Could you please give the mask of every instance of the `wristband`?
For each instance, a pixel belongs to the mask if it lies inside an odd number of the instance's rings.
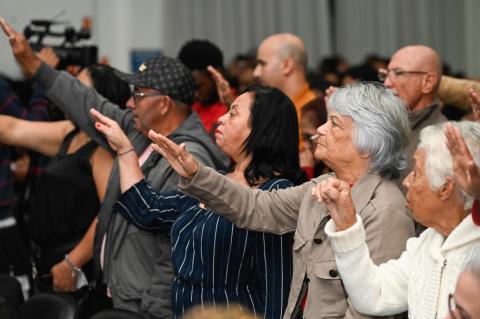
[[[133,147],[121,153],[118,153],[117,156],[122,156],[135,150],[135,148]]]
[[[73,263],[69,258],[68,254],[66,254],[64,258],[64,259],[67,264],[72,270],[72,277],[75,277],[76,273],[78,273],[82,271],[82,270]]]

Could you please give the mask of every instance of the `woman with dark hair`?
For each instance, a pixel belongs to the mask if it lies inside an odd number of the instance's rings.
[[[28,121],[0,114],[0,143],[22,147],[52,158],[42,173],[29,183],[27,210],[28,218],[26,222],[27,232],[34,245],[35,268],[39,278],[46,279],[37,281],[38,290],[71,291],[84,284],[84,280],[78,280],[83,274],[81,270],[90,278],[89,268],[85,267],[92,256],[92,248],[98,210],[104,195],[112,163],[112,155],[90,139],[86,133],[75,127],[73,123],[67,120],[51,122]],[[93,65],[83,69],[76,78],[86,85],[94,88],[105,97],[121,106],[125,104],[130,95],[129,85],[116,76],[113,68],[103,65]]]
[[[271,318],[281,318],[286,306],[292,273],[292,233],[277,235],[240,229],[196,200],[177,191],[160,194],[154,192],[145,181],[138,165],[138,159],[128,139],[115,122],[91,109],[96,121],[96,127],[105,134],[112,148],[117,152],[120,163],[120,175],[122,195],[115,208],[128,220],[144,230],[152,232],[170,232],[172,241],[172,259],[176,275],[172,290],[172,301],[175,314],[179,316],[194,305],[241,303],[256,314]],[[249,89],[232,103],[230,111],[219,119],[219,126],[215,133],[217,145],[232,158],[234,165],[227,177],[243,185],[268,191],[292,186],[300,182],[301,174],[298,157],[298,127],[295,108],[287,96],[278,89],[258,86]]]

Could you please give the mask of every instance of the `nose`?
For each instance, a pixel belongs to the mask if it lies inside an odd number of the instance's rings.
[[[133,96],[134,95],[130,96],[131,97],[127,100],[126,105],[127,108],[132,109],[135,107],[135,104]]]
[[[261,75],[261,65],[259,64],[258,63],[254,69],[253,74],[253,76],[254,78],[259,79]]]
[[[408,190],[411,184],[411,179],[413,175],[413,170],[403,179],[402,184],[407,190]]]
[[[391,78],[391,77],[387,75],[386,80],[385,78],[384,84],[387,88],[391,88],[393,87],[393,83],[390,78]]]
[[[316,130],[319,135],[324,135],[322,136],[326,135],[326,126],[328,122],[325,123],[317,128],[317,130]]]
[[[220,125],[224,125],[224,121],[226,116],[227,116],[228,113],[225,114],[218,118],[218,124]]]

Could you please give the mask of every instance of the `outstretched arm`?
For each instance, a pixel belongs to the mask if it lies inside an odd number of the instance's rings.
[[[0,143],[23,147],[40,153],[49,157],[51,157],[57,154],[66,134],[74,128],[73,124],[69,121],[47,122],[36,122],[18,119],[14,117],[4,115],[0,115]]]

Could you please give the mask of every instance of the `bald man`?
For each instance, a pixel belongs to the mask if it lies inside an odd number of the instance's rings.
[[[392,57],[387,69],[379,69],[379,78],[384,79],[384,84],[405,102],[410,111],[410,119],[412,131],[410,143],[402,154],[407,161],[408,166],[399,180],[400,182],[408,173],[412,165],[411,160],[419,139],[419,133],[424,127],[447,121],[441,112],[438,97],[438,93],[442,72],[441,60],[439,56],[432,48],[421,45],[411,45],[399,49]]]
[[[298,36],[288,33],[283,33],[270,36],[263,41],[258,48],[257,57],[257,65],[254,71],[253,75],[260,83],[281,89],[294,103],[297,111],[299,126],[300,128],[301,110],[303,106],[315,98],[316,94],[311,90],[306,78],[307,66],[307,57],[303,42]]]

